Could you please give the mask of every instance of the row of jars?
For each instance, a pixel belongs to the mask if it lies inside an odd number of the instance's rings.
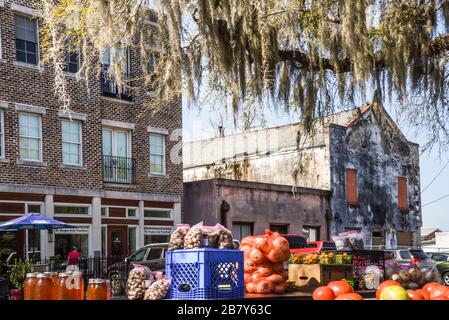
[[[76,272],[70,272],[58,273],[54,272],[34,273],[27,273],[24,285],[24,300],[84,300],[84,280],[81,272],[74,271]],[[97,279],[89,279],[86,298],[88,300],[110,300],[111,290],[109,280]]]

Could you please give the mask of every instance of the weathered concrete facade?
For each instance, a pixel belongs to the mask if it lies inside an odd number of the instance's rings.
[[[403,246],[420,246],[421,213],[419,163],[419,146],[406,139],[386,112],[381,106],[371,104],[359,108],[335,114],[326,118],[317,125],[312,135],[305,135],[299,124],[294,124],[184,144],[184,182],[218,178],[223,178],[284,185],[319,189],[330,191],[331,234],[335,234],[350,229],[362,229],[365,233],[365,244],[390,247]],[[356,185],[357,203],[349,203],[347,199],[347,182],[346,173],[349,168],[356,172]],[[399,178],[406,181],[405,202],[406,208],[398,208]],[[278,208],[273,205],[271,214],[276,215]]]
[[[319,238],[324,240],[328,236],[327,232],[326,215],[329,211],[329,200],[330,192],[323,190],[300,188],[293,194],[291,188],[287,186],[225,179],[211,179],[200,181],[184,183],[184,195],[185,199],[184,212],[186,223],[194,224],[201,220],[207,225],[212,225],[219,222],[230,229],[240,223],[252,224],[254,234],[261,234],[272,225],[285,226],[289,233],[302,234],[303,228],[312,227],[319,230]]]
[[[329,129],[332,196],[331,207],[333,216],[332,227],[334,233],[342,232],[346,228],[360,228],[369,236],[374,231],[381,232],[385,238],[385,246],[394,248],[398,245],[397,232],[412,232],[412,246],[420,246],[421,208],[420,193],[419,146],[406,140],[388,115],[381,109],[372,107],[365,112],[349,126],[331,125]],[[357,185],[359,204],[355,206],[347,205],[345,197],[345,169],[357,169]],[[398,204],[397,177],[405,177],[407,181],[408,209],[400,210]],[[365,240],[369,245],[372,238],[368,236]]]

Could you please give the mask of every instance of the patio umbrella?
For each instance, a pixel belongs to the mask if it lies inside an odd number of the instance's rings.
[[[34,242],[36,230],[47,230],[51,231],[55,229],[76,229],[76,227],[37,213],[29,213],[23,216],[0,224],[0,231],[7,231],[28,230],[32,230],[33,234],[33,259],[35,254],[35,246]]]

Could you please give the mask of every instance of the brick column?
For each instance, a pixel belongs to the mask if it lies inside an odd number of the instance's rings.
[[[137,229],[137,235],[138,239],[137,248],[140,248],[144,246],[144,201],[142,200],[143,201],[139,201],[139,205],[138,214],[139,225]]]
[[[90,240],[91,242],[91,252],[89,252],[89,256],[94,256],[95,252],[96,251],[101,252],[101,198],[99,197],[93,197],[92,200],[92,218],[91,235],[92,235]]]
[[[49,258],[50,257],[54,256],[55,252],[55,243],[54,241],[55,237],[54,230],[51,238],[48,231],[41,231],[41,259]],[[54,210],[53,195],[45,195],[44,210],[44,215],[50,218],[54,218]]]

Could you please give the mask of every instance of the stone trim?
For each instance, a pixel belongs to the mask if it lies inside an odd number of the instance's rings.
[[[4,7],[4,0],[0,0],[0,7]]]
[[[0,109],[5,109],[9,108],[9,103],[6,101],[1,101],[0,99]]]
[[[29,105],[20,103],[15,103],[15,110],[19,112],[24,112],[40,114],[45,115],[46,113],[46,108]]]
[[[27,63],[22,62],[18,61],[13,61],[13,65],[20,67],[21,67],[37,71],[42,71],[43,69],[38,65]]]
[[[11,2],[11,10],[16,12],[31,16],[40,17],[42,17],[42,13],[39,10],[35,9],[25,6],[18,4],[13,2],[12,4]]]
[[[131,123],[124,122],[112,120],[104,119],[102,119],[101,122],[102,125],[112,127],[126,129],[131,130],[135,130],[135,124]]]
[[[102,190],[69,188],[48,186],[40,186],[13,184],[0,184],[0,192],[17,193],[35,194],[58,195],[83,196],[117,199],[154,201],[181,203],[181,195],[158,194],[144,193],[133,192],[115,191]]]
[[[62,118],[72,119],[73,120],[86,121],[87,119],[87,115],[83,113],[70,112],[65,112],[61,110],[59,111],[58,112],[58,116]]]
[[[159,128],[148,126],[147,128],[147,132],[152,133],[163,135],[169,135],[169,130],[165,128]]]

